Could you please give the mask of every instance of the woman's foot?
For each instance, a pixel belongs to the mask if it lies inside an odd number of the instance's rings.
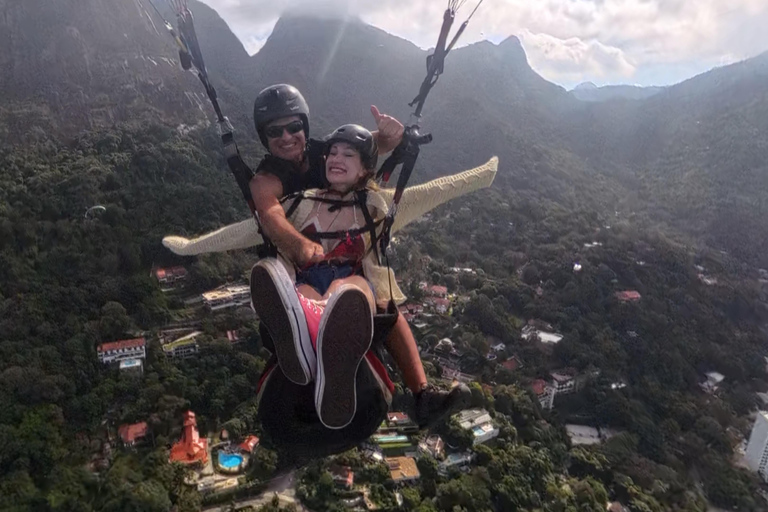
[[[279,365],[286,378],[299,385],[309,384],[315,377],[317,362],[304,311],[298,295],[286,270],[278,260],[271,258],[259,260],[253,268],[251,274],[251,296],[252,306],[272,338]]]
[[[353,285],[342,285],[329,299],[320,323],[317,341],[317,373],[315,389],[315,406],[321,422],[330,429],[340,429],[345,427],[353,420],[356,410],[356,379],[359,366],[371,345],[373,333],[373,315],[369,301],[363,291]]]

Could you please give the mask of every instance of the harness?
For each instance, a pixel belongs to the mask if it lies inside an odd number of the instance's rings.
[[[302,191],[284,197],[280,202],[284,205],[290,202],[290,206],[286,210],[286,217],[290,218],[296,211],[303,200],[308,200],[332,205],[329,211],[333,212],[348,207],[360,207],[365,223],[364,227],[351,229],[310,233],[304,236],[315,242],[326,240],[350,241],[360,237],[365,234],[369,234],[371,242],[368,252],[373,252],[378,262],[380,259],[377,244],[378,237],[377,228],[383,224],[386,219],[374,220],[367,207],[368,189],[362,189],[355,192],[354,199],[350,200],[342,200],[322,197],[308,196]]]

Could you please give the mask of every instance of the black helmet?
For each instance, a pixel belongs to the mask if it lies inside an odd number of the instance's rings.
[[[268,148],[267,138],[262,130],[271,122],[277,119],[298,115],[303,122],[305,136],[309,139],[309,108],[304,98],[296,87],[286,84],[277,84],[263,89],[257,96],[254,107],[254,119],[257,132],[263,145]]]
[[[338,128],[330,135],[326,139],[326,157],[333,143],[342,142],[346,142],[353,146],[360,154],[364,168],[369,170],[375,169],[378,159],[378,147],[371,132],[362,126],[354,124],[347,124]]]

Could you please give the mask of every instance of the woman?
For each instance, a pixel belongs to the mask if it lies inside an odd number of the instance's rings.
[[[377,296],[368,276],[381,282],[380,273],[388,271],[379,265],[374,255],[377,230],[387,211],[386,203],[371,184],[379,156],[372,133],[359,125],[344,125],[335,131],[327,141],[326,158],[327,189],[308,191],[287,201],[291,221],[301,234],[323,246],[324,260],[296,270],[294,292],[292,278],[278,260],[264,259],[253,268],[251,280],[253,307],[272,336],[280,367],[289,380],[298,383],[315,381],[315,407],[321,421],[327,428],[342,429],[350,423],[356,412],[356,376],[359,365],[370,348],[373,334],[373,315],[378,305],[385,309],[388,297],[385,293]],[[442,405],[446,413],[459,403],[467,390],[461,388],[443,396]],[[413,364],[422,364],[417,355]]]

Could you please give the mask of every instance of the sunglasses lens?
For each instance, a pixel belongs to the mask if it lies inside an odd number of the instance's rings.
[[[294,121],[286,125],[275,126],[271,126],[267,127],[264,131],[265,135],[269,138],[278,138],[282,136],[284,130],[287,130],[289,134],[293,135],[303,130],[303,123],[300,121]]]
[[[288,132],[290,134],[295,134],[303,130],[303,123],[300,121],[295,121],[285,126],[285,128]]]

